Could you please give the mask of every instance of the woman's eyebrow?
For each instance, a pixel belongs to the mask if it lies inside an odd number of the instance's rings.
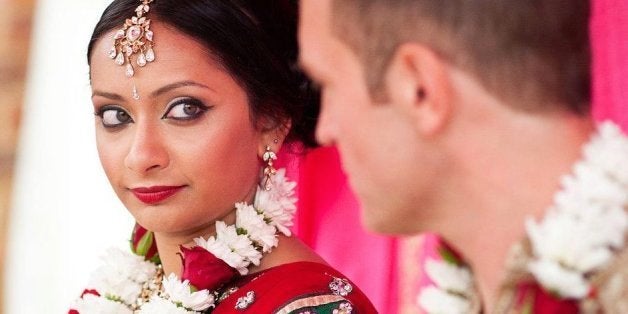
[[[92,94],[92,98],[96,96],[99,96],[111,99],[111,100],[122,101],[123,99],[123,97],[121,95],[113,93],[100,91],[98,90],[94,90]]]
[[[153,97],[153,98],[177,88],[185,87],[190,86],[194,86],[211,90],[213,90],[213,89],[203,84],[194,81],[188,80],[184,80],[186,81],[181,81],[169,84],[162,87],[158,89],[151,93],[151,97]]]

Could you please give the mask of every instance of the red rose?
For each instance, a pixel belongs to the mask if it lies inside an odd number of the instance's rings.
[[[145,260],[155,262],[153,263],[159,264],[160,262],[158,253],[156,243],[153,232],[147,230],[138,224],[136,223],[132,234],[131,243],[131,249],[133,253],[140,256],[144,256]]]
[[[190,249],[181,246],[183,267],[182,276],[182,280],[189,280],[190,284],[200,290],[206,289],[210,290],[214,290],[226,283],[239,274],[236,269],[232,267],[205,249],[197,246]]]
[[[536,282],[524,282],[518,285],[518,304],[519,310],[524,313],[547,314],[553,314],[557,313],[566,314],[575,314],[579,313],[577,301],[572,299],[561,299],[547,292]]]

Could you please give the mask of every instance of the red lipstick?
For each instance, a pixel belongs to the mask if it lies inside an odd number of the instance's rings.
[[[154,186],[152,187],[143,187],[131,189],[132,193],[142,202],[150,205],[159,203],[163,201],[172,196],[182,189],[185,186]]]

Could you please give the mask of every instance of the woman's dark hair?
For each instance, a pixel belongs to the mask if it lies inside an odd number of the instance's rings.
[[[315,146],[314,131],[319,108],[318,104],[319,96],[311,87],[310,83],[297,66],[298,50],[296,35],[298,12],[297,0],[155,0],[150,6],[149,18],[171,26],[206,46],[246,91],[249,99],[249,105],[254,123],[259,117],[269,118],[277,125],[289,119],[293,122],[287,141],[300,141],[307,146]],[[137,0],[116,0],[107,7],[95,28],[88,46],[87,56],[89,64],[95,43],[107,33],[122,26],[127,18],[133,15],[136,7],[141,3]],[[155,45],[159,45],[157,34]]]

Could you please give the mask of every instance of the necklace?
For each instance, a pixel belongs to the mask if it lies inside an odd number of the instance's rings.
[[[248,274],[250,265],[259,265],[263,255],[278,246],[278,232],[289,237],[297,200],[294,194],[295,183],[288,180],[285,176],[285,169],[280,169],[276,173],[269,189],[257,187],[254,204],[235,203],[236,223],[230,226],[221,221],[216,221],[216,234],[207,239],[201,238],[194,239],[196,246],[189,249],[181,247],[183,262],[183,272],[181,280],[174,273],[166,276],[158,260],[151,256],[149,260],[133,253],[111,248],[103,258],[104,265],[93,274],[89,288],[74,304],[70,313],[90,313],[94,312],[142,314],[147,313],[208,313],[218,304],[221,286],[236,276]],[[153,237],[150,233],[146,238]],[[145,255],[147,248],[142,250]]]
[[[548,293],[562,300],[583,301],[595,296],[596,289],[593,278],[607,267],[624,247],[628,230],[628,165],[624,159],[628,154],[628,138],[623,134],[618,126],[610,122],[599,124],[598,131],[584,147],[582,160],[575,164],[573,173],[562,178],[562,188],[555,196],[553,205],[547,210],[544,218],[537,222],[530,218],[526,222],[527,239],[513,247],[508,278],[518,278],[531,277]],[[427,260],[426,273],[435,284],[421,288],[417,301],[426,312],[471,312],[477,303],[469,269],[461,263],[445,259],[439,261]]]

